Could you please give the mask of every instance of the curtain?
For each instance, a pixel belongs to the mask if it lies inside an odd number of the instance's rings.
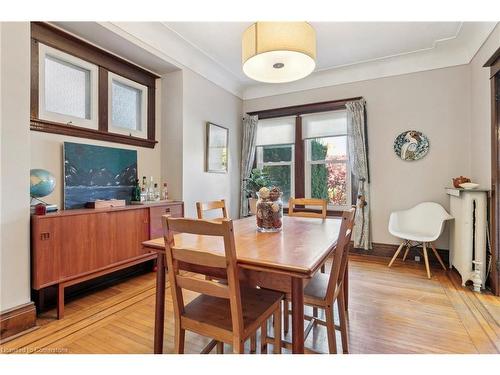
[[[257,134],[258,116],[245,115],[243,119],[243,125],[242,150],[241,163],[240,202],[240,219],[249,215],[248,201],[245,189],[246,184],[245,179],[248,178],[251,172],[255,155],[255,149]]]
[[[359,182],[357,198],[357,208],[353,233],[354,241],[354,247],[368,250],[372,248],[371,234],[370,205],[370,186],[366,128],[366,120],[365,107],[366,103],[364,99],[360,99],[346,103],[347,115],[347,132],[349,159],[351,161],[352,171]]]

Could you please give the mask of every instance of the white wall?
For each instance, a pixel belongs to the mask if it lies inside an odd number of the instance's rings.
[[[242,100],[192,71],[185,69],[183,73],[183,197],[185,204],[185,214],[189,217],[196,217],[195,202],[221,199],[224,198],[229,208],[229,216],[236,219],[239,215],[239,193],[241,146]],[[205,152],[206,122],[211,122],[229,129],[229,151],[228,174],[209,173],[205,172]]]
[[[0,261],[0,312],[5,310],[26,303],[30,301],[30,259],[29,236],[29,180],[30,158],[29,135],[30,73],[30,33],[29,22],[7,22],[1,24],[1,73],[1,139],[0,143],[1,179],[1,238]]]
[[[498,24],[492,33],[474,57],[470,64],[471,76],[471,163],[471,176],[473,180],[479,183],[485,188],[491,188],[491,91],[489,75],[490,68],[483,68],[484,64],[500,46],[500,24]]]
[[[169,194],[170,199],[182,200],[183,196],[182,192],[183,186],[183,72],[180,70],[175,72],[169,73],[162,77],[162,126],[163,128],[161,140],[163,146],[162,148],[161,163],[162,181],[167,181]]]
[[[148,177],[152,176],[156,182],[160,182],[161,178],[160,155],[161,157],[161,142],[157,143],[154,149],[133,146],[117,143],[107,142],[55,134],[31,131],[29,137],[31,148],[31,159],[30,168],[39,168],[49,170],[56,178],[56,189],[49,196],[42,198],[45,202],[57,204],[62,210],[63,206],[63,186],[64,182],[63,155],[63,142],[71,142],[127,149],[137,150],[138,166],[138,175],[140,179],[144,176]],[[159,142],[161,138],[161,108],[162,98],[161,81],[157,79],[156,98],[156,138]]]
[[[372,202],[373,241],[381,243],[395,243],[399,241],[388,233],[387,226],[390,213],[395,210],[407,208],[423,201],[436,201],[448,208],[448,199],[444,191],[445,186],[450,186],[452,176],[470,175],[470,127],[470,81],[469,66],[461,66],[346,84],[244,101],[244,112],[361,96],[367,100],[368,131]],[[421,130],[430,139],[430,151],[424,159],[414,162],[406,162],[399,159],[393,152],[393,141],[398,134],[409,129]],[[438,243],[440,248],[447,248],[448,242],[446,233]]]

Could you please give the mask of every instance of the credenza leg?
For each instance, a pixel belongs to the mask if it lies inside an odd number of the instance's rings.
[[[64,285],[62,284],[58,284],[57,287],[57,319],[62,319],[64,316]]]

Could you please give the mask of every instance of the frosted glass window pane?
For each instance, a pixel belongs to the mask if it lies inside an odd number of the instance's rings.
[[[112,82],[112,121],[113,125],[118,127],[136,131],[141,131],[141,113],[142,91],[136,88],[127,85],[114,80]]]
[[[73,64],[58,59],[52,56],[46,55],[45,60],[45,111],[57,113],[85,119],[90,119],[90,71]]]
[[[332,136],[345,135],[347,132],[347,117],[345,110],[341,110],[337,111],[333,111],[303,115],[302,118],[302,135],[303,139],[307,139]]]
[[[259,119],[257,131],[257,146],[287,144],[291,144],[295,143],[295,117],[282,117],[270,119],[260,120]]]

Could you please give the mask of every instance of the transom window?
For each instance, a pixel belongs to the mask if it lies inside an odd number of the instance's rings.
[[[69,124],[76,124],[93,129],[98,129],[97,99],[98,81],[98,67],[83,60],[50,47],[39,43],[39,85],[40,89],[39,102],[39,117],[46,120]]]
[[[146,137],[147,125],[147,87],[112,73],[108,73],[109,100],[108,101],[109,108],[108,113],[111,113],[109,127],[112,132],[144,138]]]

